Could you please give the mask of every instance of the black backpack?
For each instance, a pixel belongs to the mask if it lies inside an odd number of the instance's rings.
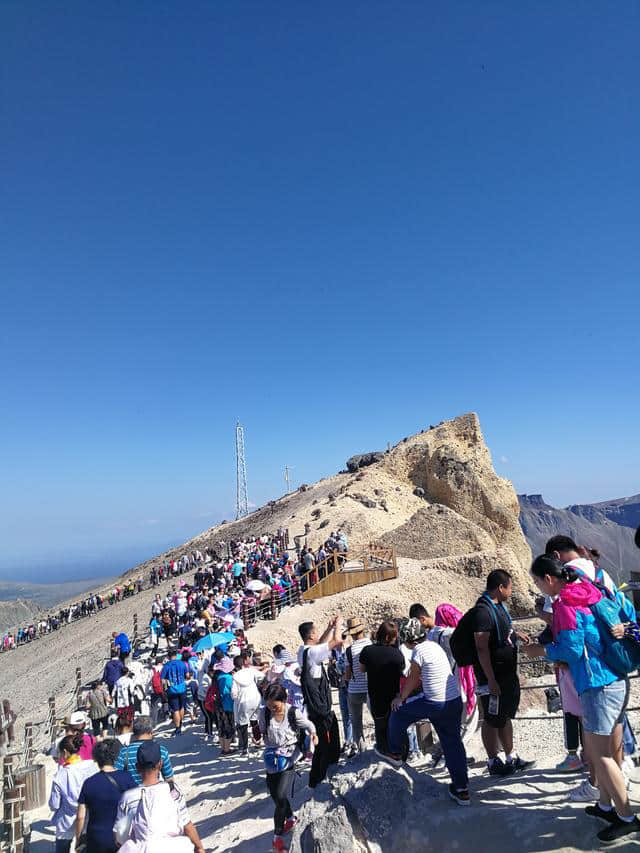
[[[305,752],[305,738],[306,734],[305,730],[299,727],[296,718],[295,709],[293,706],[289,706],[287,710],[287,718],[289,726],[297,735],[297,748],[304,754]],[[264,705],[264,711],[265,731],[268,730],[271,718],[271,713],[268,706]]]
[[[494,607],[482,596],[475,605],[463,615],[450,638],[450,646],[451,652],[458,666],[478,665],[479,663],[475,641],[475,625],[477,612],[479,607],[490,608],[497,628],[499,646],[504,645]]]

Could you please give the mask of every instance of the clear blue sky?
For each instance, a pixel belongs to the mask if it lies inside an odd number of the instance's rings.
[[[640,12],[639,3],[351,2],[27,3],[14,1],[0,8],[2,226],[0,232],[2,298],[1,535],[4,564],[134,553],[183,538],[234,512],[233,443],[236,416],[245,424],[250,499],[257,504],[282,492],[285,462],[297,483],[334,473],[352,452],[377,448],[440,420],[472,409],[478,412],[499,473],[512,479],[519,491],[541,491],[556,504],[620,496],[640,491],[638,348],[640,249],[640,115],[638,111]]]

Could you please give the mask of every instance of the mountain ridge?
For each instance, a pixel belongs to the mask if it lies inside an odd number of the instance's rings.
[[[577,504],[562,508],[554,507],[546,502],[542,494],[519,494],[520,522],[524,535],[534,554],[543,554],[546,542],[552,535],[563,534],[571,536],[576,543],[599,549],[602,556],[602,563],[618,581],[627,580],[630,570],[640,571],[640,553],[634,543],[635,530],[640,524],[640,495],[589,504]]]

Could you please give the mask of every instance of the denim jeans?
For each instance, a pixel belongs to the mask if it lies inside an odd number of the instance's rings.
[[[56,839],[55,849],[55,853],[69,853],[72,841],[72,839]]]
[[[367,700],[367,693],[356,692],[350,692],[348,695],[348,703],[352,726],[353,740],[354,744],[360,749],[364,749],[363,720],[363,708]]]
[[[418,744],[416,726],[411,724],[407,730],[407,735],[409,743],[409,752],[414,753],[419,752],[419,748]]]
[[[343,734],[345,743],[352,743],[352,725],[348,702],[348,686],[340,686],[338,689],[339,701],[342,719]]]
[[[457,789],[462,790],[468,787],[467,761],[465,749],[462,741],[460,723],[463,703],[459,697],[445,702],[435,702],[422,697],[408,703],[404,703],[397,711],[392,712],[389,722],[388,733],[389,751],[393,754],[401,754],[403,737],[410,725],[420,720],[427,719],[431,722],[440,740],[446,764],[453,783]]]

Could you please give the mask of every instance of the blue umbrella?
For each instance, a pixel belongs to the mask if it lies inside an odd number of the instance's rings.
[[[193,652],[198,652],[217,647],[226,643],[229,643],[235,639],[235,635],[231,632],[217,632],[208,634],[196,642],[193,647]]]

